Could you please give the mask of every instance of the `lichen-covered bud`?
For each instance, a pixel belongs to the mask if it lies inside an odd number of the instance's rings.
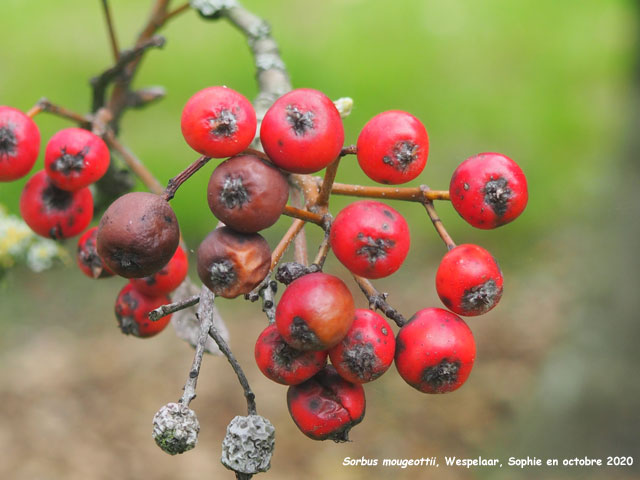
[[[168,403],[159,410],[155,415],[153,421],[153,431],[152,435],[157,445],[164,451],[172,455],[180,454],[194,448],[197,443],[197,437],[200,427],[195,412],[184,405],[176,403]]]
[[[222,453],[221,462],[227,468],[236,472],[252,475],[261,472],[266,472],[270,467],[270,462],[275,442],[275,429],[269,420],[259,415],[251,415],[247,416],[236,416],[228,425],[227,432],[222,444]]]

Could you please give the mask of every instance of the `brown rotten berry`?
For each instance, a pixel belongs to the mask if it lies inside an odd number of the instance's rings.
[[[216,217],[228,226],[240,232],[249,233],[254,233],[271,226],[277,221],[287,202],[289,190],[287,181],[284,176],[279,170],[256,155],[252,154],[241,154],[223,162],[212,173],[208,187],[208,201],[210,209]]]
[[[140,278],[154,274],[166,265],[175,253],[179,243],[180,235],[178,222],[174,212],[166,200],[155,194],[143,192],[133,192],[124,195],[112,203],[103,215],[98,227],[97,242],[97,251],[107,266],[118,275],[128,278]]]
[[[216,295],[226,298],[234,298],[242,294],[248,293],[260,283],[266,276],[270,270],[271,254],[269,246],[265,239],[259,234],[245,234],[237,232],[227,227],[222,227],[214,230],[205,238],[198,248],[197,257],[197,268],[198,274],[203,283]]]

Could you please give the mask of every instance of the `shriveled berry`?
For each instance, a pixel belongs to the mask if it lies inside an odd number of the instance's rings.
[[[408,224],[401,214],[394,209],[380,202],[367,200],[363,200],[352,203],[339,212],[332,225],[330,236],[331,247],[339,261],[350,271],[366,278],[381,278],[390,275],[399,269],[409,250],[410,244],[410,237]]]
[[[150,296],[157,296],[171,293],[183,282],[187,275],[188,271],[188,261],[186,253],[182,247],[178,246],[173,256],[166,265],[153,275],[141,278],[133,278],[129,281],[134,285],[135,289],[144,294]]]
[[[344,338],[354,319],[354,303],[352,295],[344,282],[337,277],[319,272],[305,275],[292,282],[285,290],[276,309],[276,323],[278,330],[288,344],[299,350],[325,350],[334,346]]]
[[[356,309],[353,323],[347,334],[341,342],[328,351],[332,364],[343,378],[354,383],[366,383],[378,378],[387,371],[394,359],[395,347],[395,340],[394,335],[387,321],[380,315],[373,311],[365,309]]]
[[[332,101],[324,93],[311,89],[303,88],[291,91],[279,98],[266,113],[261,126],[260,135],[262,145],[269,158],[279,167],[289,172],[306,174],[319,171],[334,161],[340,153],[344,140],[344,129],[340,115]]]
[[[61,190],[54,185],[44,171],[39,171],[26,183],[20,198],[20,211],[23,219],[35,233],[48,238],[57,239],[69,238],[82,232],[91,222],[93,215],[93,198],[90,190],[86,188],[73,192]]]
[[[379,114],[372,118],[363,128],[358,138],[357,145],[357,158],[360,166],[368,177],[378,182],[388,184],[398,184],[405,183],[417,177],[425,167],[429,150],[429,142],[427,132],[422,123],[415,116],[403,111],[388,111]]]
[[[295,349],[288,345],[278,331],[276,326],[272,324],[266,327],[257,340],[254,352],[257,365],[264,375],[275,382],[286,385],[296,385],[310,378],[325,367],[327,360],[327,351],[303,351]]]
[[[439,308],[428,308],[419,311],[401,328],[396,338],[395,364],[398,371],[404,380],[411,386],[424,393],[446,393],[457,389],[467,380],[474,363],[476,351],[475,342],[471,331],[465,322],[455,314]]]
[[[340,377],[332,366],[327,366],[312,378],[298,385],[290,386],[287,393],[287,402],[289,411],[296,425],[307,436],[315,440],[323,440],[330,439],[336,442],[345,442],[349,440],[348,434],[352,427],[361,422],[365,413],[365,396],[363,387],[358,384],[351,383]]]
[[[227,227],[222,227],[214,230],[203,240],[198,249],[197,256],[197,268],[198,274],[203,283],[216,295],[226,298],[234,298],[242,294],[248,293],[254,288],[265,278],[269,271],[271,258],[271,252],[268,244],[262,236],[256,233],[252,234],[245,234],[237,232]]]
[[[118,275],[128,278],[140,278],[154,274],[170,261],[178,246],[180,235],[178,222],[173,210],[161,196],[145,192],[133,192],[121,196],[110,205],[103,215],[98,227],[97,242],[98,253],[108,267]]]
[[[6,106],[0,106],[0,182],[12,181],[27,175],[37,160],[40,147],[40,134],[37,126],[32,119],[19,110]]]
[[[462,244],[452,249],[443,257],[436,274],[436,289],[440,298],[447,308],[460,315],[473,316],[484,314],[496,306],[502,296],[503,288],[503,277],[500,269],[494,257],[486,250],[476,245],[470,244]]]
[[[108,269],[98,254],[96,247],[97,227],[93,227],[85,232],[78,240],[76,260],[79,267],[83,273],[89,277],[94,279],[111,277],[115,274]]]
[[[170,303],[170,298],[165,295],[150,297],[139,292],[129,283],[124,286],[118,295],[115,306],[115,312],[119,327],[124,334],[131,335],[143,338],[154,336],[163,330],[168,324],[171,318],[171,314],[163,317],[156,321],[151,321],[148,317],[149,312],[163,305]]]
[[[222,86],[214,86],[203,89],[192,96],[187,102],[183,110],[181,118],[181,129],[186,142],[195,150],[204,155],[215,158],[222,158],[235,155],[246,149],[254,138],[257,126],[256,114],[250,102],[241,94],[229,88]]]
[[[453,207],[468,223],[477,228],[484,229],[492,229],[510,222],[519,216],[525,208],[528,200],[528,193],[526,177],[519,166],[507,156],[497,153],[481,153],[462,162],[453,173],[450,184],[450,194]]]
[[[102,139],[91,132],[80,128],[67,128],[56,133],[48,142],[45,151],[45,169],[54,184],[59,188],[64,190],[73,191],[86,187],[100,179],[107,171],[110,161],[110,154],[108,148]]]
[[[279,218],[287,202],[289,191],[288,182],[282,173],[275,167],[254,154],[242,154],[224,161],[213,171],[208,185],[207,196],[210,209],[217,218],[228,226],[239,232],[248,233],[254,233],[273,225]]]

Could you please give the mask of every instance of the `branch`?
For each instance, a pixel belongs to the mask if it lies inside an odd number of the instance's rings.
[[[163,305],[149,312],[148,316],[151,321],[156,321],[165,316],[190,307],[196,305],[200,300],[200,295],[194,295],[194,296],[178,301],[174,302],[170,304]]]
[[[27,112],[28,116],[32,117],[41,112],[46,112],[77,123],[82,128],[91,129],[92,123],[92,117],[89,115],[83,115],[65,108],[52,103],[48,99],[43,97]]]
[[[308,253],[306,233],[304,227],[295,238],[294,241],[294,260],[304,265],[308,265]],[[305,199],[302,197],[301,190],[297,188],[293,188],[291,191],[291,202],[295,205],[304,208],[305,206]]]
[[[164,196],[167,201],[171,200],[180,186],[194,174],[211,160],[211,157],[201,156],[181,173],[169,180],[168,184],[164,192]]]
[[[420,202],[427,200],[450,200],[449,191],[430,190],[426,186],[398,188],[400,187],[389,187],[367,186],[334,183],[332,189],[331,193],[339,195],[375,198],[383,198],[387,199]]]
[[[449,250],[451,250],[456,247],[456,245],[451,237],[446,230],[443,223],[439,217],[436,211],[432,201],[428,200],[424,200],[423,204],[437,232]]]
[[[319,194],[316,203],[316,207],[321,210],[326,210],[328,206],[329,199],[334,182],[342,155],[341,151],[341,155],[335,160],[326,168]]]
[[[388,318],[392,320],[401,328],[406,323],[406,319],[395,309],[386,302],[387,293],[382,293],[377,290],[369,280],[354,274],[353,277],[358,285],[369,301],[369,308],[373,310],[378,309],[382,311]]]
[[[113,21],[111,14],[110,8],[107,0],[102,0],[103,9],[105,18],[107,25],[110,43],[113,56],[115,62],[118,62],[120,55],[120,51],[119,49]]]

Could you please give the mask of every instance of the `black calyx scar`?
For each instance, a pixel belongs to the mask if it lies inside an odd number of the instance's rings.
[[[79,152],[75,154],[68,153],[66,147],[62,147],[60,156],[53,161],[50,166],[51,170],[54,171],[59,172],[64,175],[68,175],[72,172],[79,172],[83,170],[85,166],[84,160],[89,151],[89,147],[86,146]]]
[[[5,125],[0,127],[0,160],[6,157],[16,156],[17,150],[18,142],[14,132],[10,125]]]
[[[488,281],[464,291],[461,303],[462,308],[466,311],[474,311],[487,312],[493,307],[500,298],[502,291],[496,283],[494,279],[489,279]]]
[[[395,143],[391,155],[385,155],[381,161],[401,172],[405,172],[418,157],[420,149],[418,145],[411,141],[407,140]]]
[[[427,383],[429,385],[436,391],[455,383],[458,378],[458,373],[461,365],[459,361],[452,361],[446,358],[438,364],[427,368],[423,371],[422,377],[422,381]]]
[[[497,216],[502,216],[507,212],[509,201],[512,196],[512,191],[509,187],[508,181],[503,176],[496,179],[492,177],[485,185],[483,190],[485,203],[489,205]]]
[[[219,198],[222,204],[228,209],[241,208],[246,204],[251,201],[251,197],[248,191],[244,185],[243,180],[241,176],[235,176],[227,175],[225,179],[219,194]]]
[[[305,112],[301,110],[296,106],[288,105],[286,108],[286,118],[288,122],[297,136],[303,136],[310,130],[314,129],[314,120],[315,114],[311,111],[307,111]]]
[[[213,284],[226,288],[234,284],[237,279],[237,274],[231,261],[227,259],[217,261],[212,263],[209,269],[209,273]]]
[[[395,242],[389,239],[383,238],[374,238],[370,236],[366,236],[361,233],[356,237],[365,244],[357,249],[356,254],[366,256],[367,259],[370,265],[375,265],[377,261],[386,257],[388,250],[394,246]]]
[[[238,130],[237,119],[231,110],[227,109],[221,109],[217,115],[209,120],[212,135],[220,137],[230,137]]]

